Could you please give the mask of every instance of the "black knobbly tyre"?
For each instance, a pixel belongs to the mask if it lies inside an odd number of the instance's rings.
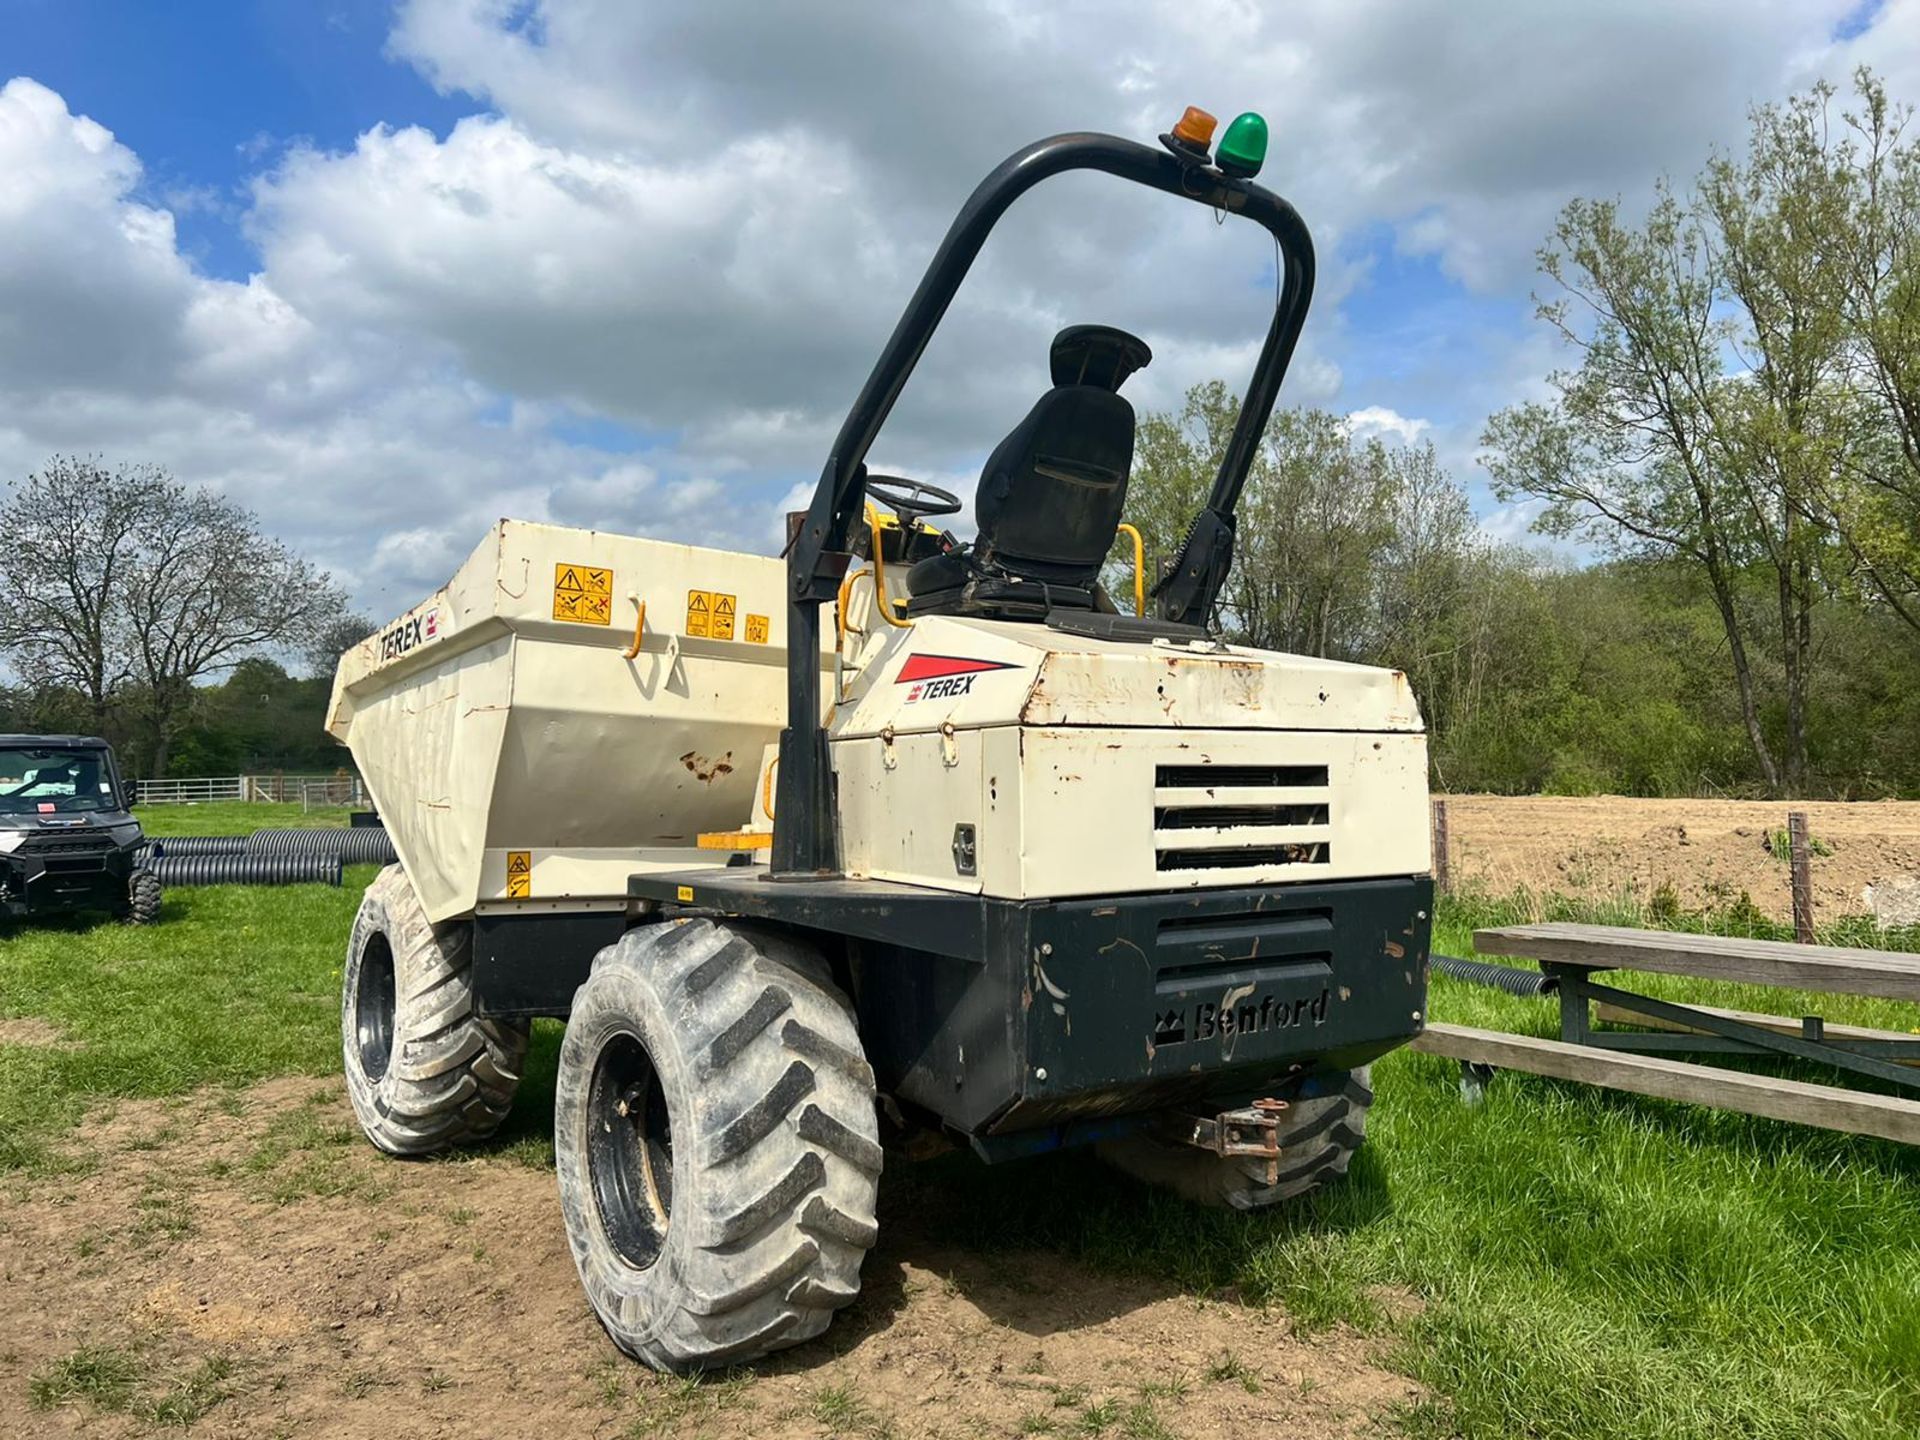
[[[129,902],[125,918],[129,924],[142,925],[156,923],[160,918],[162,903],[162,885],[154,871],[145,867],[133,870],[129,882]]]
[[[657,1369],[683,1371],[748,1361],[818,1335],[858,1293],[861,1263],[876,1237],[875,1205],[881,1165],[873,1075],[863,1057],[851,1008],[816,953],[778,933],[698,919],[638,927],[601,953],[575,998],[559,1062],[554,1137],[560,1195],[570,1246],[590,1303],[619,1348]]]
[[[350,1099],[363,1131],[378,1148],[397,1155],[420,1155],[488,1137],[507,1116],[520,1076],[528,1041],[528,1024],[481,1016],[475,1009],[471,981],[471,923],[431,924],[401,866],[386,867],[367,890],[354,925],[343,972],[342,1033],[344,1067]]]
[[[1279,1134],[1281,1153],[1277,1178],[1269,1184],[1264,1161],[1238,1157],[1224,1157],[1142,1133],[1099,1145],[1100,1158],[1140,1180],[1167,1188],[1196,1203],[1242,1209],[1262,1208],[1296,1199],[1345,1174],[1365,1135],[1367,1116],[1373,1098],[1368,1067],[1351,1072],[1342,1088],[1329,1094],[1290,1103]]]

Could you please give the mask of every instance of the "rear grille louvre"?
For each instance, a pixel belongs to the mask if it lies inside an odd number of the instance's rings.
[[[1210,789],[1260,787],[1324,787],[1330,782],[1327,766],[1291,765],[1202,764],[1198,765],[1163,765],[1156,767],[1156,784],[1161,787]]]
[[[1331,861],[1330,845],[1325,842],[1264,846],[1249,845],[1190,849],[1156,850],[1156,867],[1159,871],[1221,869],[1304,864],[1326,865]]]
[[[1190,829],[1228,827],[1326,825],[1329,820],[1329,806],[1325,804],[1265,805],[1229,805],[1214,806],[1164,806],[1155,808],[1155,829]]]
[[[1245,870],[1330,865],[1332,804],[1329,769],[1326,765],[1240,764],[1173,764],[1156,766],[1153,817],[1156,869],[1161,872]]]

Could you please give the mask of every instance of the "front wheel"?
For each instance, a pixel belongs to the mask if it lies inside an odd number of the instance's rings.
[[[877,1237],[875,1210],[881,1163],[873,1075],[864,1059],[850,1006],[815,951],[779,934],[703,919],[641,926],[601,953],[573,1003],[559,1061],[554,1136],[559,1190],[570,1247],[591,1305],[617,1346],[656,1369],[683,1371],[748,1361],[819,1335],[858,1292],[862,1261]]]
[[[1143,1133],[1100,1144],[1099,1157],[1135,1178],[1171,1190],[1196,1203],[1245,1210],[1263,1208],[1303,1197],[1344,1174],[1365,1136],[1367,1115],[1373,1099],[1368,1066],[1351,1071],[1342,1087],[1332,1093],[1290,1102],[1278,1136],[1281,1152],[1277,1177],[1269,1184],[1265,1161],[1244,1157],[1225,1157]]]
[[[128,923],[135,925],[146,925],[156,923],[160,917],[162,902],[162,886],[154,870],[139,868],[133,871],[129,880],[129,902],[125,917]]]
[[[378,1148],[397,1155],[421,1155],[489,1137],[505,1119],[517,1087],[528,1044],[529,1024],[486,1016],[477,1011],[472,985],[472,923],[431,924],[403,868],[386,866],[367,889],[350,938],[343,976],[341,1015],[344,1067],[350,1099],[363,1131]]]

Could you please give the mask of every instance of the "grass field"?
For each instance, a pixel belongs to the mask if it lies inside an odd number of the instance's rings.
[[[299,805],[249,802],[212,802],[203,804],[142,806],[134,812],[148,834],[160,836],[219,835],[243,835],[260,828],[301,828],[343,826],[348,823],[349,810],[345,807],[316,807],[308,810]]]
[[[1197,1294],[1232,1288],[1251,1303],[1282,1305],[1300,1328],[1344,1322],[1381,1336],[1395,1365],[1424,1382],[1437,1398],[1401,1417],[1406,1435],[1614,1440],[1620,1437],[1877,1437],[1920,1434],[1920,1155],[1894,1146],[1513,1075],[1500,1076],[1477,1109],[1462,1104],[1451,1064],[1403,1052],[1378,1065],[1373,1136],[1346,1184],[1290,1214],[1249,1217],[1199,1211],[1117,1179],[1086,1156],[1068,1155],[991,1170],[960,1160],[890,1165],[886,1182],[961,1243],[989,1252],[1017,1236],[1109,1270],[1156,1276]],[[170,893],[165,924],[149,932],[110,926],[23,931],[0,937],[0,1017],[38,1017],[58,1043],[0,1044],[0,1168],[24,1176],[90,1163],[71,1130],[100,1101],[251,1082],[282,1073],[329,1074],[337,1065],[338,951],[370,868],[342,888],[213,888]],[[496,1147],[545,1164],[557,1025],[542,1025],[512,1126]],[[1553,1006],[1436,980],[1432,1008],[1438,1018],[1552,1033]],[[1558,913],[1557,903],[1453,901],[1441,910],[1439,949],[1466,954],[1473,925]],[[1645,977],[1649,990],[1795,1014],[1801,1002],[1750,989]],[[1906,1030],[1920,1021],[1900,1006],[1835,1001],[1831,1018]],[[1738,912],[1711,917],[1661,914],[1668,924],[1757,929],[1761,922]],[[1585,918],[1641,920],[1639,911],[1594,915]]]

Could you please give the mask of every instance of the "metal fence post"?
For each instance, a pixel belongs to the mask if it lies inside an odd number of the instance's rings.
[[[1811,945],[1815,941],[1810,870],[1810,845],[1806,814],[1797,811],[1789,814],[1788,823],[1793,917],[1796,942]]]
[[[1450,865],[1447,803],[1444,799],[1432,801],[1432,812],[1434,856],[1434,874],[1437,890],[1444,893],[1450,888]]]

